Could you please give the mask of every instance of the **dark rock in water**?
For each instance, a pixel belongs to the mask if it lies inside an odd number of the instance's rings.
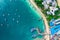
[[[39,35],[34,34],[33,33],[32,38],[35,38]]]
[[[45,36],[43,35],[45,34],[42,33],[38,34],[38,36]]]
[[[43,19],[41,18],[39,19],[37,20],[40,21]]]
[[[36,31],[36,28],[32,28],[31,31],[32,32]]]

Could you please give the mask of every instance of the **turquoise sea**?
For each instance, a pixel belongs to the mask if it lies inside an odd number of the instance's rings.
[[[44,26],[43,19],[41,19],[41,16],[37,14],[39,13],[35,11],[37,10],[33,10],[35,9],[31,7],[33,6],[29,5],[29,3],[27,1],[29,0],[0,0],[0,40],[33,40],[32,36],[31,38],[32,34],[30,31],[31,28],[35,27],[39,27],[42,32],[44,31]],[[42,20],[39,20],[40,19]]]

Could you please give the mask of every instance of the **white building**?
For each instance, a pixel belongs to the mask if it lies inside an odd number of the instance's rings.
[[[48,9],[49,5],[47,5],[46,1],[43,1],[42,4],[43,4],[45,9]]]
[[[56,1],[53,1],[52,4],[53,7],[56,7],[57,5]]]
[[[50,14],[55,15],[55,11],[59,10],[58,9],[57,7],[56,9],[57,4],[55,0],[51,1],[53,0],[43,0],[42,4],[43,4],[45,9],[48,9],[49,7],[50,11],[47,11],[48,16],[49,14],[52,15]],[[49,4],[52,3],[52,6],[47,5]]]
[[[51,11],[52,15],[55,15],[55,11],[57,11],[59,9],[55,7],[50,7],[50,13]]]
[[[46,3],[49,4],[53,1],[51,0],[46,0]]]

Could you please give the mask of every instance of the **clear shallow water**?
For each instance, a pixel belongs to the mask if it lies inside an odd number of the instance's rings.
[[[39,21],[38,21],[41,17],[37,15],[37,13],[33,10],[32,10],[25,0],[15,0],[17,1],[13,0],[10,2],[9,0],[5,0],[3,1],[5,2],[1,3],[5,5],[0,5],[0,40],[34,40],[31,38],[32,34],[30,31],[31,28],[33,27],[37,27],[38,26],[43,32],[44,30],[43,31],[44,25],[43,20]]]

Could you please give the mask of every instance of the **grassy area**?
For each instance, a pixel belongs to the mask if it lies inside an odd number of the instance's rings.
[[[53,15],[47,15],[47,11],[49,11],[49,9],[44,9],[44,6],[42,4],[43,0],[35,0],[35,2],[39,8],[40,7],[42,10],[42,11],[46,17],[46,20],[47,18],[48,22],[50,22],[50,20],[54,18],[55,19],[56,19],[60,18],[60,16],[58,16],[60,13],[60,8],[57,12],[56,10],[54,17]],[[58,4],[57,7],[58,8],[59,8]],[[51,6],[51,4],[48,5]]]
[[[35,0],[35,1],[38,6],[39,7],[43,9],[44,7],[41,3],[44,1],[42,0]]]

